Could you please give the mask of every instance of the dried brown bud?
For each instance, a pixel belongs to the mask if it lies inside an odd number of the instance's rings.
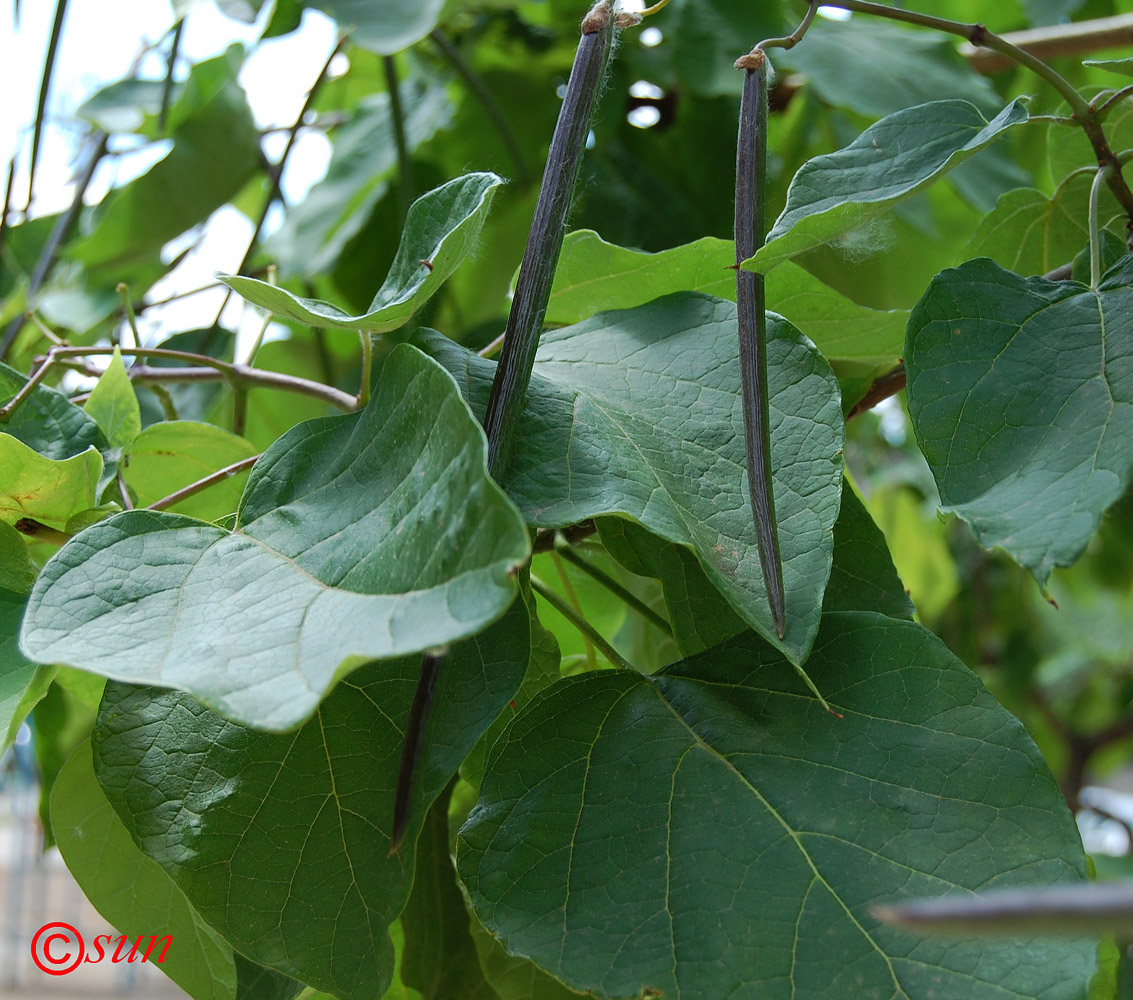
[[[735,61],[734,66],[738,69],[757,71],[761,70],[765,67],[766,58],[762,50],[757,48],[746,54]]]
[[[597,33],[606,27],[610,20],[611,10],[607,0],[600,0],[591,9],[584,18],[581,25],[581,33],[585,35]]]

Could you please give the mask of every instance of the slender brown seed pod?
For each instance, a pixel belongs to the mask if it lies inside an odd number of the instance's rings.
[[[584,149],[594,100],[600,88],[611,45],[614,24],[609,4],[602,2],[595,5],[582,21],[582,33],[553,137],[505,331],[505,338],[484,421],[489,447],[489,471],[498,481],[507,470],[519,416],[523,407],[563,238],[565,223]]]
[[[523,408],[573,194],[595,100],[600,89],[611,46],[615,20],[609,0],[599,0],[583,18],[579,44],[554,133],[506,327],[504,341],[492,388],[484,423],[488,444],[488,472],[499,482],[506,471],[510,458],[518,417]],[[408,722],[396,787],[390,855],[396,853],[408,829],[410,799],[435,682],[444,663],[444,655],[425,654]]]
[[[766,345],[767,337],[764,275],[741,269],[739,265],[763,245],[765,236],[764,197],[767,164],[768,66],[764,53],[758,49],[736,61],[736,67],[745,70],[738,131],[734,234],[735,238],[739,347],[748,480],[763,576],[775,630],[781,639],[785,633],[785,602],[781,560],[775,516],[770,449],[770,427]]]

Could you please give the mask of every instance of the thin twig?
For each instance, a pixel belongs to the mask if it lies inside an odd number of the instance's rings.
[[[8,171],[2,210],[0,210],[0,251],[2,251],[8,230],[8,218],[11,207],[14,184],[16,161],[15,154],[9,161]]]
[[[1039,57],[987,29],[983,24],[965,23],[896,8],[866,0],[832,0],[827,6],[868,14],[930,28],[965,38],[973,46],[992,50],[1027,68],[1046,81],[1063,97],[1093,147],[1099,166],[1111,166],[1115,168],[1107,177],[1109,186],[1133,226],[1133,193],[1122,175],[1116,158],[1098,119],[1076,88]]]
[[[94,145],[91,155],[79,180],[71,203],[57,222],[44,246],[28,284],[27,296],[30,301],[45,281],[56,261],[62,246],[68,237],[82,207],[84,195],[105,152],[108,136],[104,133],[97,133],[92,137]],[[0,361],[5,358],[24,324],[25,316],[19,316],[12,320],[0,341]]]
[[[596,648],[614,665],[623,669],[636,672],[635,668],[617,652],[611,644],[584,618],[580,615],[556,592],[536,576],[531,575],[530,580],[532,589],[565,618]]]
[[[253,368],[246,365],[226,362],[189,352],[161,348],[135,348],[122,348],[122,353],[138,357],[154,357],[185,361],[203,366],[199,368],[157,368],[132,365],[128,372],[132,382],[193,382],[226,380],[233,384],[279,389],[319,399],[347,412],[356,409],[356,397],[329,386],[295,376]],[[0,422],[6,421],[31,394],[53,366],[64,359],[113,354],[116,347],[52,347],[39,366],[20,390],[0,411]]]
[[[904,362],[900,361],[893,369],[876,379],[871,385],[864,396],[853,406],[846,416],[846,420],[852,419],[870,410],[883,400],[897,394],[906,387],[907,376]]]
[[[289,136],[283,152],[278,162],[269,172],[273,183],[257,220],[247,248],[234,274],[243,274],[256,248],[259,236],[271,207],[280,196],[282,176],[300,130],[313,101],[330,68],[332,62],[341,49],[345,39],[339,38],[333,50],[320,70],[308,93],[301,110],[289,130]],[[222,315],[233,293],[231,287],[227,289],[213,326],[219,326]]]
[[[180,489],[164,497],[149,505],[147,509],[157,511],[164,510],[216,484],[224,481],[253,465],[262,456],[258,454],[231,464]]]
[[[34,186],[42,139],[43,126],[45,122],[46,110],[53,72],[67,6],[69,0],[57,0],[54,18],[38,94],[36,114],[34,124],[28,183],[27,210],[30,211],[33,198]]]
[[[1111,110],[1127,98],[1133,95],[1133,83],[1118,90],[1112,94],[1100,105],[1095,108],[1093,112],[1094,116],[1099,120],[1104,120]]]
[[[567,573],[557,550],[553,550],[550,554],[553,564],[565,591],[565,599],[579,617],[585,617],[581,604],[574,587]],[[597,665],[593,645],[588,641],[584,641],[587,669],[595,669]]]
[[[478,356],[482,358],[492,358],[497,354],[504,344],[506,334],[501,334],[492,341],[477,352]]]
[[[561,558],[571,563],[590,576],[653,625],[670,637],[674,635],[670,623],[612,577],[574,551],[560,532],[554,551]]]
[[[558,537],[562,536],[568,544],[574,545],[595,534],[597,530],[595,523],[590,519],[558,529],[542,529],[537,532],[532,547],[533,554],[537,554],[552,551],[556,546]]]
[[[438,29],[434,29],[429,37],[460,75],[481,104],[500,136],[516,168],[516,179],[521,187],[528,187],[533,179],[515,135],[495,99],[481,77],[470,66],[453,43]]]
[[[175,64],[179,54],[185,20],[184,16],[176,22],[168,59],[166,76],[163,82],[162,100],[158,120],[158,131],[164,134],[166,126],[166,122],[171,100],[174,83]]]
[[[1133,43],[1133,13],[1116,16],[1022,30],[1003,34],[1004,39],[1040,58],[1047,59],[1092,52],[1101,49],[1122,47]],[[974,47],[962,49],[961,53],[978,73],[991,74],[1009,68],[1012,62],[1009,57]]]
[[[414,199],[415,188],[412,162],[407,140],[405,112],[401,100],[400,87],[394,56],[382,56],[383,71],[390,104],[390,111],[398,165],[399,217],[404,220]]]
[[[808,10],[798,27],[788,36],[767,39],[758,43],[757,48],[763,50],[770,48],[780,48],[788,50],[794,47],[802,40],[814,19],[818,9],[819,4],[818,0],[808,0]]]

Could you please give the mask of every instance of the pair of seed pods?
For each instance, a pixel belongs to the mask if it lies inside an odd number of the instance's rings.
[[[615,28],[638,24],[638,15],[614,13],[611,0],[599,0],[582,21],[580,40],[553,137],[507,323],[503,345],[485,417],[489,472],[499,482],[507,470],[519,416],[524,404],[594,105],[609,60]],[[764,276],[740,269],[739,264],[754,254],[764,239],[763,188],[766,172],[767,67],[761,51],[756,50],[736,63],[745,73],[738,138],[735,227],[738,323],[748,476],[762,569],[776,632],[784,634],[784,596],[772,492],[766,363]],[[396,852],[408,828],[411,793],[433,691],[445,654],[427,653],[423,658],[420,677],[410,712],[396,787],[390,855]]]

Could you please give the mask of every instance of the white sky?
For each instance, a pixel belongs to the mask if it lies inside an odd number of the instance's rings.
[[[84,131],[73,123],[74,111],[97,89],[124,76],[147,45],[163,37],[175,20],[168,0],[70,0],[54,71],[49,110],[52,123],[43,136],[31,213],[46,214],[64,209],[72,198],[76,145]],[[12,152],[20,151],[12,204],[21,210],[26,203],[31,132],[43,63],[55,8],[53,0],[21,0],[19,29],[14,25],[12,0],[0,4],[0,136],[0,185]],[[299,32],[263,43],[242,69],[240,79],[259,127],[290,126],[300,111],[307,91],[335,44],[334,22],[316,11],[307,11]],[[232,271],[238,266],[252,232],[252,222],[232,208],[224,208],[210,218],[198,249],[154,288],[149,297],[152,301],[209,284],[215,271]],[[184,78],[187,65],[218,54],[235,42],[253,43],[264,25],[247,25],[222,15],[213,2],[200,2],[189,13],[182,39],[178,79]],[[324,137],[308,129],[299,136],[283,180],[284,197],[296,201],[325,172],[330,147]],[[147,315],[147,325],[163,339],[171,332],[211,324],[225,293],[214,289]],[[104,161],[88,192],[87,203],[99,201],[108,188],[144,171],[167,152],[167,144],[156,144]],[[258,330],[259,322],[234,296],[224,317],[228,323]],[[142,76],[164,78],[165,58],[152,53],[141,62]],[[282,135],[269,138],[267,154],[278,156],[286,139]],[[182,247],[169,247],[171,256]]]

